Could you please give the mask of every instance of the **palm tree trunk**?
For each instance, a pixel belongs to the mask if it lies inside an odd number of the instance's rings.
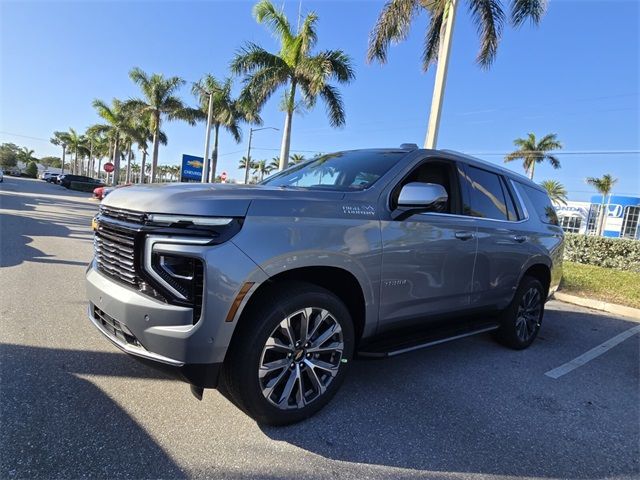
[[[131,170],[132,150],[132,145],[130,141],[128,148],[128,156],[127,161],[126,178],[125,183],[131,183]]]
[[[156,172],[158,164],[159,135],[160,127],[160,120],[159,113],[156,113],[155,118],[155,124],[153,138],[153,150],[152,157],[151,174],[150,183],[154,183],[156,179]]]
[[[605,202],[606,196],[607,194],[603,192],[602,195],[602,201],[600,210],[600,214],[598,230],[598,236],[602,236],[604,232],[605,221],[606,215],[606,206]]]
[[[535,159],[531,164],[531,166],[529,172],[529,177],[532,181],[533,180],[535,167],[536,164]]]
[[[114,140],[113,157],[113,161],[114,167],[112,184],[115,185],[119,184],[120,168],[120,163],[119,142],[119,138],[117,133]]]
[[[218,146],[219,132],[220,124],[216,123],[214,126],[214,142],[213,151],[211,157],[211,163],[209,175],[209,182],[212,183],[215,181],[216,175],[217,162],[218,154]]]
[[[291,136],[291,126],[295,103],[296,82],[292,81],[290,93],[287,105],[287,109],[280,153],[280,159],[279,170],[287,169],[289,156]]]
[[[144,184],[145,182],[145,176],[146,160],[147,154],[146,150],[143,150],[142,155],[141,166],[139,179],[139,183]]]
[[[98,180],[100,178],[101,170],[102,157],[99,157],[98,160],[97,176]]]
[[[64,167],[66,159],[66,145],[63,144],[62,146],[63,150],[62,155],[62,163],[61,174],[64,174]]]

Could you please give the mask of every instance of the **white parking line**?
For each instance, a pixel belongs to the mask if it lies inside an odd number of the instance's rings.
[[[568,362],[545,373],[546,376],[556,379],[587,363],[601,355],[633,335],[640,332],[640,324],[621,333]]]

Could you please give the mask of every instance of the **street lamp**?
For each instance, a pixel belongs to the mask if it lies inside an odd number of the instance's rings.
[[[249,170],[251,162],[251,155],[250,157],[251,147],[252,135],[254,131],[258,132],[257,131],[269,129],[279,131],[279,129],[274,127],[264,127],[255,129],[250,127],[250,132],[248,144],[247,158],[245,168],[245,178],[244,185],[248,184],[249,174]]]

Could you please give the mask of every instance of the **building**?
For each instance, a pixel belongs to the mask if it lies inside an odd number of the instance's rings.
[[[606,213],[603,231],[603,236],[615,238],[624,238],[640,240],[640,196],[609,195],[605,200],[604,209]],[[567,202],[567,205],[557,205],[556,209],[560,224],[565,232],[592,235],[597,235],[600,214],[602,207],[602,195],[593,195],[590,202]]]

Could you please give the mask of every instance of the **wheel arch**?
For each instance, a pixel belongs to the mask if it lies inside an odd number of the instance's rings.
[[[258,304],[262,298],[271,294],[274,290],[291,283],[302,282],[319,286],[335,294],[345,305],[351,315],[355,331],[356,343],[365,335],[367,328],[367,304],[362,286],[354,274],[343,268],[330,266],[306,266],[283,271],[270,277],[255,289],[247,300],[238,316],[237,323],[230,344],[233,344],[234,338],[242,328],[254,306]]]

